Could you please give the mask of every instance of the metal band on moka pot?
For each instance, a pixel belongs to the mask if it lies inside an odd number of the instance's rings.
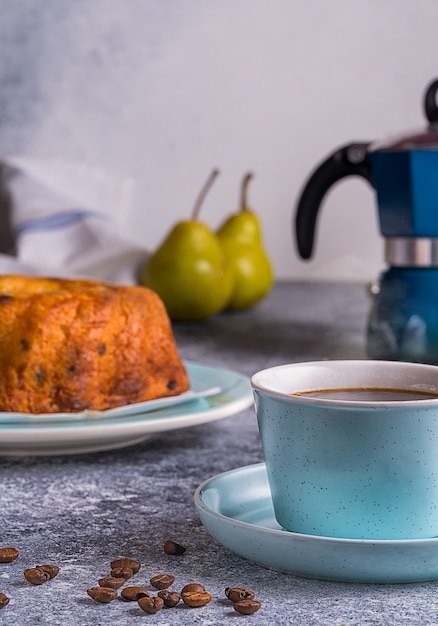
[[[385,260],[391,267],[425,267],[438,268],[438,238],[397,237],[385,238]]]

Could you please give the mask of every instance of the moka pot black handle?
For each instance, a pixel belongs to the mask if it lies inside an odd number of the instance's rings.
[[[432,82],[431,82],[426,91],[424,101],[424,107],[426,116],[430,124],[438,124],[438,105],[437,101],[438,89],[438,79],[436,79]]]
[[[371,142],[357,142],[348,144],[338,149],[333,153],[315,169],[302,190],[297,206],[295,218],[295,232],[298,250],[303,259],[309,259],[312,254],[318,211],[325,195],[333,184],[348,176],[355,175],[363,177],[372,184],[371,167],[368,155],[368,147]]]

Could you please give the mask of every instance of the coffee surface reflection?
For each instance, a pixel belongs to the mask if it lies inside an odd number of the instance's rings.
[[[336,388],[334,389],[322,389],[292,393],[291,395],[296,396],[334,400],[346,401],[379,402],[409,401],[438,399],[438,392],[431,392],[424,390],[385,388]]]

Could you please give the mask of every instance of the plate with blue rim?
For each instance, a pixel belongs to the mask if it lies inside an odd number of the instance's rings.
[[[248,377],[233,370],[184,360],[190,380],[190,392],[171,398],[124,406],[106,411],[85,411],[74,413],[66,413],[31,415],[23,413],[0,413],[0,456],[73,454],[120,448],[143,441],[158,433],[211,422],[239,413],[253,404],[253,396]]]

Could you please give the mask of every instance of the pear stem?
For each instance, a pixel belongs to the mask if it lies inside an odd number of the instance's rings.
[[[253,177],[253,173],[249,172],[244,177],[242,181],[241,188],[240,211],[243,212],[248,210],[247,198],[248,192],[248,186],[250,181]]]
[[[197,221],[199,213],[204,200],[214,181],[219,173],[219,169],[214,169],[209,176],[207,180],[204,184],[195,203],[192,214],[192,220]]]

